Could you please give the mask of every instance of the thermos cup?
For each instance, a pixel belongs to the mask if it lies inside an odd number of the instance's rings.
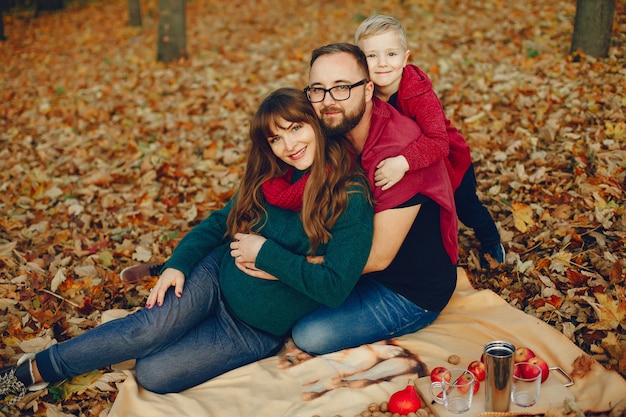
[[[511,398],[512,380],[514,357],[516,347],[511,343],[504,341],[493,341],[488,343],[484,347],[484,360],[486,369],[485,388],[485,411],[501,412],[505,412],[509,411]]]

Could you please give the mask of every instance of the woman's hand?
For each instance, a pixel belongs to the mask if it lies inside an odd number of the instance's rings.
[[[324,256],[318,255],[316,256],[312,255],[308,255],[307,257],[306,255],[307,262],[311,263],[312,264],[322,264],[324,261]]]
[[[267,239],[259,235],[253,234],[235,233],[234,240],[230,244],[230,253],[237,263],[250,264],[254,265],[257,256],[261,248]]]
[[[383,191],[388,189],[399,182],[403,177],[405,173],[409,170],[409,166],[405,157],[400,155],[400,156],[393,157],[382,160],[377,166],[374,178],[375,182],[375,186],[381,186]]]
[[[255,268],[254,263],[240,262],[236,260],[235,263],[238,269],[239,269],[251,277],[268,280],[279,280],[276,277],[266,272],[259,269]]]
[[[154,287],[149,291],[151,291],[146,302],[146,308],[150,309],[154,307],[155,303],[159,306],[163,305],[164,296],[170,287],[174,287],[176,296],[181,298],[185,280],[184,274],[180,271],[172,268],[168,268],[163,271]]]
[[[236,267],[248,275],[256,278],[270,280],[279,280],[276,277],[266,272],[256,268],[254,263],[244,262],[239,262],[236,259],[235,262]],[[306,257],[308,262],[312,264],[322,264],[324,261],[324,256],[310,256],[312,255]]]

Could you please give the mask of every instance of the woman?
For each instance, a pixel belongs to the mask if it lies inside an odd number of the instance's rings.
[[[7,403],[15,403],[29,390],[41,389],[47,384],[130,359],[136,359],[136,376],[142,387],[157,393],[179,392],[233,369],[276,353],[281,347],[294,322],[320,305],[336,306],[342,303],[357,281],[368,257],[372,236],[373,211],[365,177],[358,170],[349,143],[343,138],[326,139],[312,107],[301,90],[286,88],[273,92],[262,102],[251,123],[250,136],[252,142],[246,171],[236,198],[220,210],[214,212],[183,238],[166,264],[144,307],[130,316],[103,324],[80,336],[49,348],[35,355],[23,355],[17,365],[0,372],[0,394]],[[256,279],[244,273],[245,268],[258,268],[273,274],[278,280]],[[237,240],[241,236],[256,241],[253,249],[240,250]],[[323,263],[309,263],[307,257],[324,257]]]

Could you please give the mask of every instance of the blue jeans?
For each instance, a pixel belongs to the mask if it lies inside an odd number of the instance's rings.
[[[392,338],[414,332],[429,325],[438,317],[439,312],[426,311],[407,299],[374,280],[365,276],[361,278],[346,300],[337,308],[322,306],[298,321],[292,329],[292,336],[295,344],[302,350],[312,354],[323,354]]]
[[[139,383],[148,390],[159,393],[179,392],[199,384],[228,371],[274,354],[283,346],[284,338],[267,334],[248,326],[230,314],[221,297],[218,281],[219,261],[214,255],[210,255],[197,265],[190,276],[186,279],[182,297],[175,297],[173,288],[167,291],[163,305],[149,309],[143,308],[126,317],[105,323],[79,336],[38,353],[35,360],[45,382],[55,382],[130,359],[136,359],[136,375]]]

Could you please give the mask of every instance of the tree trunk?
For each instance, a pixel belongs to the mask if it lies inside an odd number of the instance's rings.
[[[134,27],[138,27],[142,25],[141,11],[140,6],[139,0],[127,0],[129,15],[129,21],[130,25]]]
[[[169,62],[186,56],[185,2],[185,0],[159,0],[158,38],[157,51],[157,60],[161,62]]]
[[[37,11],[52,11],[64,9],[64,0],[38,0],[36,1]]]
[[[4,0],[0,0],[0,41],[4,41],[8,38],[5,37],[4,26]]]
[[[574,30],[570,52],[571,54],[582,53],[588,55],[598,57],[607,57],[610,44],[615,4],[615,0],[577,0]]]

